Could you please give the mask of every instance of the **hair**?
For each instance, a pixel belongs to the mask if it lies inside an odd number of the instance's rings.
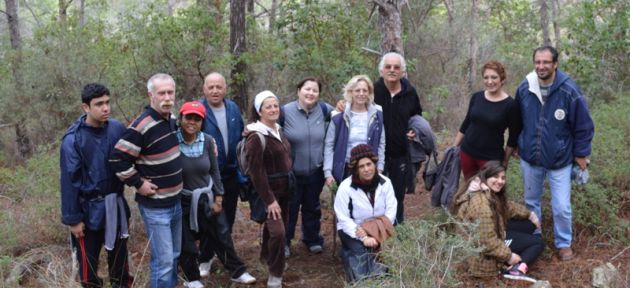
[[[320,80],[314,77],[307,77],[303,79],[296,85],[297,90],[299,90],[304,86],[306,82],[311,81],[317,83],[319,91],[321,92],[322,88],[322,84]]]
[[[147,91],[150,92],[154,92],[154,81],[157,80],[170,80],[175,86],[175,83],[174,79],[170,75],[163,73],[158,73],[151,76],[151,77],[147,82]]]
[[[104,85],[97,83],[90,83],[86,85],[85,85],[81,93],[81,95],[82,103],[86,104],[89,106],[92,100],[92,99],[101,97],[106,95],[108,96],[110,95],[110,91]]]
[[[406,71],[406,62],[404,57],[400,54],[396,52],[389,52],[385,54],[384,54],[381,59],[378,66],[379,72],[383,70],[384,68],[384,63],[386,58],[391,56],[395,56],[399,58],[401,65],[401,71],[404,72]]]
[[[457,203],[457,200],[463,195],[467,193],[474,193],[480,191],[468,191],[468,187],[473,180],[478,177],[481,181],[481,183],[487,183],[487,179],[496,176],[500,173],[506,171],[505,167],[498,161],[494,160],[492,161],[488,161],[477,174],[466,181],[464,185],[460,185],[459,189],[454,196],[451,205],[451,211],[453,214],[457,214],[460,208],[462,203]],[[491,208],[493,212],[493,219],[495,223],[495,231],[499,236],[504,232],[500,230],[501,226],[506,227],[508,219],[506,187],[508,185],[504,185],[502,189],[498,192],[490,192],[491,198],[489,199]],[[500,223],[501,219],[504,223]]]
[[[558,52],[553,46],[547,45],[543,45],[545,46],[541,46],[535,49],[532,55],[532,61],[535,61],[535,57],[536,53],[545,51],[549,51],[552,55],[552,59],[553,63],[557,63],[558,61]]]
[[[498,74],[502,82],[506,80],[506,74],[504,65],[500,62],[495,60],[490,60],[483,65],[481,70],[482,74],[482,76],[486,69],[494,70]]]
[[[372,82],[367,75],[356,75],[349,80],[343,89],[343,97],[348,103],[352,103],[352,91],[361,80],[367,83],[368,89],[368,105],[373,104],[374,102],[374,87]]]

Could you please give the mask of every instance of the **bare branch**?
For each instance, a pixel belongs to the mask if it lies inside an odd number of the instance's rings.
[[[0,9],[0,13],[1,12],[6,15],[8,16],[8,15],[5,11]]]
[[[22,2],[26,7],[32,15],[35,20],[36,24],[37,22],[38,27],[41,27],[42,25],[39,19],[39,18],[33,10],[28,3],[28,1],[24,0]]]
[[[381,52],[365,47],[361,47],[361,49],[367,52],[375,54],[381,56],[382,54]]]

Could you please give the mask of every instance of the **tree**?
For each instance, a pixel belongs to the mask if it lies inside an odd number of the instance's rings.
[[[404,55],[404,52],[402,40],[402,29],[401,10],[402,6],[406,4],[408,0],[368,0],[367,5],[372,4],[372,12],[378,8],[379,16],[378,22],[381,35],[381,53],[393,52],[397,52]]]
[[[543,41],[544,45],[551,45],[551,41],[549,33],[549,23],[548,8],[547,1],[545,0],[539,0],[540,9],[539,11],[541,19],[540,22],[541,27],[543,34]]]
[[[231,52],[235,61],[230,73],[231,77],[230,90],[232,91],[235,102],[243,109],[248,106],[246,73],[247,69],[247,64],[243,58],[243,54],[247,51],[246,34],[246,24],[245,17],[247,4],[248,0],[230,0],[230,46]],[[248,112],[246,108],[244,112]]]

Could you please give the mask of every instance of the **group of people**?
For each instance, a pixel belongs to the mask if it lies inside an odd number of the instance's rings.
[[[128,270],[127,249],[129,207],[123,196],[124,184],[133,187],[151,249],[150,287],[176,287],[178,264],[182,269],[186,287],[204,287],[200,278],[208,275],[215,256],[222,262],[234,282],[248,284],[256,281],[235,251],[231,234],[235,219],[239,194],[248,182],[263,203],[267,217],[264,221],[260,258],[268,264],[267,287],[281,287],[300,210],[302,216],[301,239],[310,253],[322,253],[324,242],[320,229],[321,216],[320,195],[324,186],[338,185],[334,205],[346,279],[352,281],[386,272],[374,255],[404,220],[404,198],[412,165],[410,161],[410,141],[418,136],[410,126],[412,118],[421,116],[422,110],[416,90],[406,78],[406,64],[403,55],[392,52],[381,57],[378,70],[381,77],[373,83],[367,75],[353,76],[343,89],[343,99],[333,106],[318,99],[323,84],[316,78],[305,78],[296,87],[297,99],[282,106],[278,97],[271,91],[258,92],[249,108],[250,122],[245,126],[238,104],[226,98],[226,79],[219,73],[211,73],[204,78],[203,99],[184,103],[174,116],[176,84],[168,74],[156,74],[146,83],[150,104],[127,128],[110,116],[110,92],[101,84],[86,84],[81,95],[83,115],[66,131],[61,146],[61,195],[62,222],[70,227],[73,248],[79,262],[80,282],[85,287],[103,285],[97,274],[100,249],[104,245],[107,251],[111,286],[128,288],[134,281]],[[500,62],[490,61],[482,68],[485,91],[473,94],[468,112],[455,141],[461,148],[461,164],[467,184],[455,195],[454,214],[467,221],[480,221],[481,242],[487,246],[470,270],[474,276],[483,276],[505,270],[511,275],[525,274],[527,265],[534,261],[544,247],[540,239],[540,203],[545,175],[550,177],[556,241],[562,259],[571,259],[570,171],[573,160],[584,170],[594,130],[584,98],[573,81],[557,69],[557,51],[548,45],[534,51],[535,69],[520,86],[514,99],[504,92],[505,70]],[[510,156],[518,151],[521,158],[527,208],[505,199],[505,172]],[[247,171],[241,171],[237,163],[237,146],[242,140],[246,152]],[[506,129],[510,131],[506,150],[503,135]],[[511,218],[529,219],[530,224],[515,221]]]

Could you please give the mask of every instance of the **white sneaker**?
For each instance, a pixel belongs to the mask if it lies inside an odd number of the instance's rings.
[[[186,282],[184,283],[184,287],[189,288],[204,288],[204,286],[201,282],[197,280],[198,281]]]
[[[256,278],[255,278],[250,274],[247,271],[240,276],[236,278],[231,278],[231,281],[242,284],[252,284],[256,282]]]
[[[199,268],[200,276],[203,277],[207,277],[210,273],[211,267],[214,260],[214,258],[213,257],[210,261],[206,262],[200,263]]]
[[[282,286],[282,277],[274,277],[276,276],[269,275],[269,277],[267,283],[267,288],[281,288]]]

